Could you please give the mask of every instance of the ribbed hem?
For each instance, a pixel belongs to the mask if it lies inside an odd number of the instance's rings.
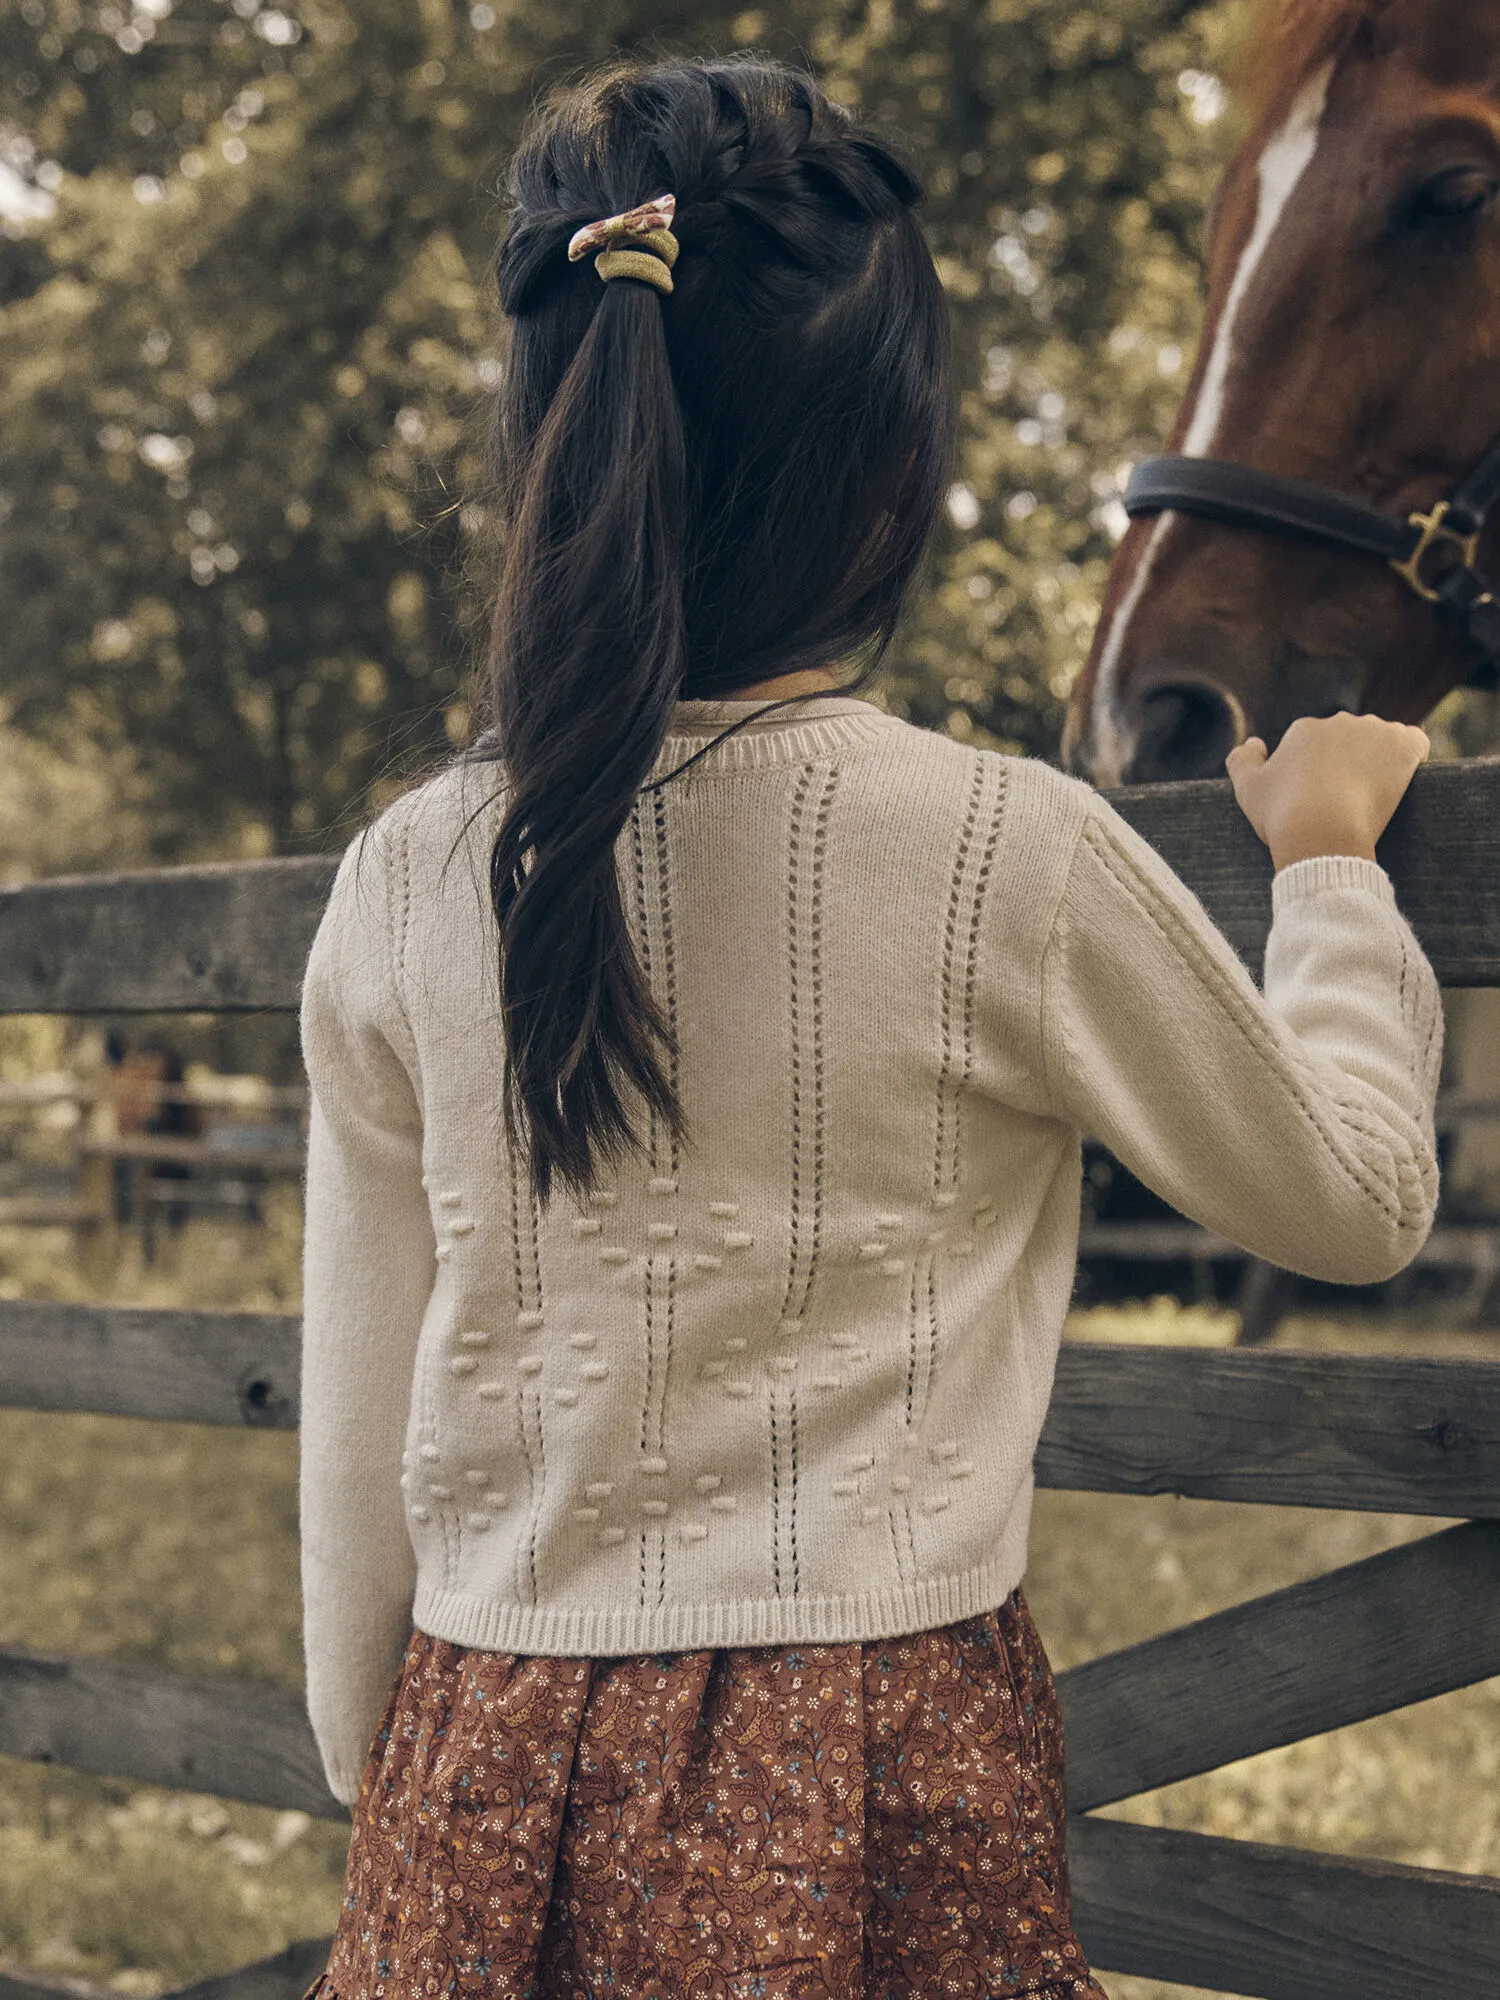
[[[1326,889],[1370,889],[1388,904],[1395,905],[1394,888],[1387,873],[1379,863],[1360,856],[1330,854],[1304,858],[1278,871],[1272,879],[1272,914],[1288,901],[1300,899]]]
[[[910,725],[871,703],[851,696],[812,696],[795,707],[775,708],[774,699],[678,701],[674,706],[668,732],[650,772],[648,782],[665,776],[693,756],[694,760],[685,777],[705,772],[741,771],[797,763]],[[714,736],[734,724],[743,724],[722,742],[703,748]]]
[[[413,1624],[433,1638],[492,1651],[544,1656],[607,1657],[655,1652],[772,1645],[863,1642],[932,1629],[997,1607],[1023,1579],[1026,1558],[1027,1510],[1003,1534],[995,1557],[978,1568],[913,1584],[846,1595],[667,1604],[650,1608],[588,1604],[523,1605],[497,1602],[452,1590],[419,1586],[413,1605]]]

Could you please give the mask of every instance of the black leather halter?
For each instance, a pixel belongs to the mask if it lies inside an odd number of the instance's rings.
[[[1158,455],[1135,466],[1124,497],[1125,511],[1134,518],[1173,510],[1225,525],[1285,533],[1385,559],[1418,595],[1435,606],[1483,656],[1467,684],[1494,688],[1500,681],[1500,604],[1477,566],[1479,542],[1489,514],[1500,499],[1500,444],[1498,440],[1448,498],[1437,502],[1430,514],[1416,513],[1403,520],[1327,488],[1292,478],[1264,473],[1225,460]]]

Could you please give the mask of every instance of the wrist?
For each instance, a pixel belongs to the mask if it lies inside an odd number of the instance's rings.
[[[1362,844],[1356,841],[1293,841],[1273,847],[1271,851],[1275,872],[1279,873],[1299,861],[1327,856],[1343,856],[1376,862],[1373,844]]]

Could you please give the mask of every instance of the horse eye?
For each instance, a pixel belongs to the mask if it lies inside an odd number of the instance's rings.
[[[1500,185],[1492,176],[1475,167],[1460,167],[1447,170],[1433,177],[1411,193],[1404,204],[1399,219],[1408,228],[1431,227],[1475,217],[1494,200]]]

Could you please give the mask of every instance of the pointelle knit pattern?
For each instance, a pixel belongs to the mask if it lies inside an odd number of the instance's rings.
[[[333,1793],[350,1805],[411,1625],[455,1643],[532,1654],[595,1655],[896,1636],[1000,1605],[1024,1572],[1036,1450],[1075,1272],[1082,1135],[1093,1135],[1182,1212],[1283,1267],[1333,1281],[1375,1282],[1405,1267],[1430,1232],[1438,1187],[1432,1122],[1443,1035],[1438,986],[1379,864],[1347,856],[1304,860],[1276,875],[1262,992],[1191,893],[1101,796],[1042,763],[969,747],[843,695],[760,717],[765,701],[680,701],[652,777],[665,775],[730,721],[753,720],[668,785],[639,797],[615,848],[622,894],[643,970],[677,1040],[671,1067],[693,1138],[684,1148],[642,1113],[646,1156],[607,1176],[584,1205],[559,1192],[542,1214],[504,1140],[495,934],[486,865],[503,806],[503,771],[457,764],[401,799],[346,851],[306,969],[301,1033],[311,1088],[302,1399],[301,1524],[308,1709]]]

